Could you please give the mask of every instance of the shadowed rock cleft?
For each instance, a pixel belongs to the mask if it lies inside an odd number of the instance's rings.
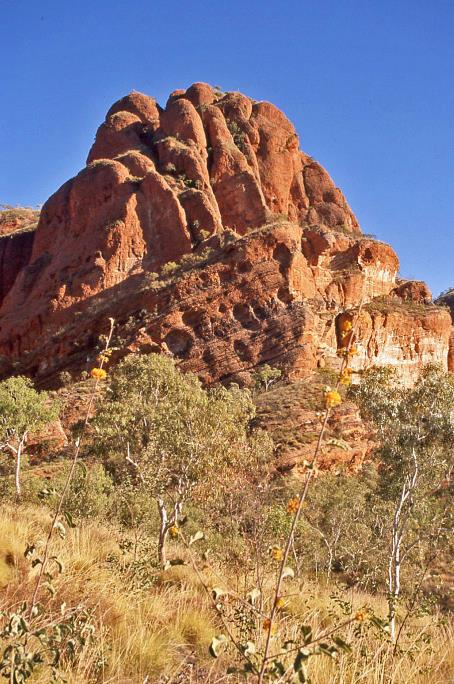
[[[409,383],[421,365],[432,360],[447,365],[451,320],[447,310],[433,305],[424,283],[397,280],[398,260],[390,246],[364,235],[344,197],[323,167],[300,150],[295,128],[280,110],[269,102],[257,102],[238,92],[223,93],[205,83],[195,83],[186,90],[173,91],[164,108],[145,94],[133,92],[114,103],[98,130],[84,170],[64,184],[43,206],[36,229],[30,221],[26,230],[9,218],[0,223],[0,375],[18,371],[38,376],[49,383],[63,370],[79,371],[89,367],[96,355],[96,341],[111,315],[118,321],[116,332],[121,353],[158,351],[173,355],[207,382],[236,377],[259,363],[274,363],[293,378],[321,366],[338,364],[335,319],[346,312],[351,316],[363,300],[356,363],[359,369],[376,362],[395,364]]]

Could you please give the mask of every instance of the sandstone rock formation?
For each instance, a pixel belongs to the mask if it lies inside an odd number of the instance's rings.
[[[49,380],[64,368],[77,372],[93,364],[99,334],[105,330],[108,316],[116,318],[117,355],[133,351],[170,353],[208,382],[240,376],[265,361],[279,365],[295,378],[325,363],[337,365],[336,319],[362,305],[357,364],[363,366],[377,361],[396,364],[410,383],[421,363],[436,360],[446,364],[451,323],[448,312],[429,303],[430,294],[421,283],[397,282],[398,258],[389,246],[364,236],[344,197],[323,168],[300,150],[295,128],[277,108],[266,102],[256,102],[239,93],[223,93],[199,82],[186,90],[172,92],[165,108],[142,93],[132,93],[112,105],[90,151],[85,169],[65,184],[44,205],[37,230],[26,239],[19,234],[0,239],[0,373],[4,375],[19,370]]]
[[[436,302],[436,303],[449,309],[453,323],[451,330],[450,340],[449,344],[448,361],[448,369],[452,372],[454,372],[454,289],[450,289],[440,295]]]

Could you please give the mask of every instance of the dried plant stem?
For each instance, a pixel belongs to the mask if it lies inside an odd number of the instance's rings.
[[[36,605],[43,575],[46,568],[49,557],[52,539],[55,527],[62,510],[63,505],[74,474],[77,463],[80,455],[82,439],[88,426],[93,406],[97,395],[97,389],[101,379],[97,378],[90,396],[81,433],[76,440],[74,453],[70,468],[54,514],[51,523],[45,543],[43,556],[41,560],[39,573],[36,579],[29,610],[29,615],[31,618]],[[110,319],[110,329],[105,342],[104,352],[108,350],[111,342],[114,326],[114,319]],[[103,369],[104,361],[102,357],[99,368]]]
[[[307,467],[308,471],[305,482],[298,501],[298,506],[294,514],[292,522],[283,553],[276,582],[274,595],[270,613],[268,618],[268,622],[264,652],[258,677],[258,684],[263,683],[267,665],[270,658],[270,652],[274,621],[281,592],[284,575],[284,570],[287,564],[289,555],[293,545],[295,531],[300,518],[301,514],[314,473],[318,458],[322,447],[327,426],[331,413],[331,407],[327,405],[313,456]],[[353,340],[355,336],[355,329],[358,323],[364,303],[365,296],[364,292],[356,315],[355,324],[352,328],[348,343],[345,348],[345,354],[341,366],[335,389],[339,390],[341,376],[348,363],[349,354]]]
[[[192,567],[202,587],[207,595],[217,614],[220,618],[231,642],[241,656],[247,660],[254,672],[257,672],[256,668],[253,662],[245,655],[244,650],[233,634],[228,623],[218,608],[217,603],[212,591],[205,581],[192,552],[188,541],[183,534],[180,533],[180,538],[188,553]]]

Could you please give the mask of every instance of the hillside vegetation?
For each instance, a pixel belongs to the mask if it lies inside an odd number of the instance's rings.
[[[133,683],[142,682],[301,682],[351,684],[444,683],[454,678],[453,627],[450,611],[449,582],[451,511],[448,498],[452,465],[454,378],[435,367],[426,367],[412,390],[401,386],[390,370],[376,369],[364,374],[359,385],[351,386],[350,357],[355,353],[346,324],[341,374],[324,373],[292,386],[270,367],[257,371],[254,392],[234,386],[205,389],[194,375],[181,373],[170,359],[156,355],[131,355],[112,368],[108,337],[80,397],[79,418],[62,453],[38,454],[27,432],[65,412],[55,393],[38,392],[22,377],[0,383],[0,444],[2,452],[0,539],[0,674],[9,682]],[[352,472],[346,463],[330,469],[324,448],[346,448],[335,416],[350,402],[369,423],[375,445],[374,455]],[[312,416],[306,435],[296,416],[283,425],[298,396]],[[284,446],[299,455],[290,472],[276,468]]]
[[[27,207],[14,207],[10,205],[0,205],[0,236],[18,232],[22,232],[35,230],[37,226],[40,214],[40,210],[35,208]]]

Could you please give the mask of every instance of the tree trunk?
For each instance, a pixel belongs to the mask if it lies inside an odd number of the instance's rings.
[[[396,609],[400,594],[401,587],[400,582],[401,560],[401,549],[403,534],[403,528],[402,517],[405,516],[404,509],[404,505],[410,493],[405,483],[394,514],[393,520],[391,544],[391,549],[388,568],[388,618],[390,629],[391,642],[395,643],[396,637]]]
[[[166,563],[167,559],[166,552],[166,543],[168,531],[168,517],[164,502],[162,499],[157,499],[157,503],[160,519],[160,525],[158,541],[158,560],[161,566],[164,567]]]
[[[396,635],[396,606],[400,592],[400,561],[398,560],[400,556],[400,543],[394,534],[394,529],[393,531],[393,536],[392,549],[389,562],[388,591],[389,591],[388,600],[388,618],[390,629],[391,642],[395,643]]]
[[[21,441],[18,446],[16,454],[15,477],[15,481],[16,495],[17,499],[21,499],[21,484],[20,480],[21,462],[22,452],[23,446],[23,442]]]

